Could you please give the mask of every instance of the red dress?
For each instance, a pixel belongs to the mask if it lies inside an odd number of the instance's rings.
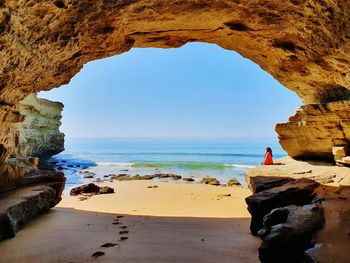
[[[263,165],[268,165],[273,164],[272,156],[270,152],[267,152],[265,155],[265,161],[264,159]]]

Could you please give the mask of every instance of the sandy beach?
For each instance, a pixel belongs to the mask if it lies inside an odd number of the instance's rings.
[[[83,201],[75,196],[65,196],[58,206],[34,220],[17,234],[16,238],[0,242],[1,262],[146,262],[195,262],[199,260],[203,262],[258,262],[257,255],[257,249],[261,241],[250,234],[249,229],[250,217],[243,199],[251,194],[250,190],[240,187],[227,187],[185,183],[145,181],[103,183],[115,189],[115,193],[95,196]],[[90,257],[96,252],[104,252],[98,257]]]

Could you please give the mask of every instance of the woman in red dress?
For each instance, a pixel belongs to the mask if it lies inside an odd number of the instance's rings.
[[[273,161],[272,156],[273,158],[272,149],[269,147],[266,148],[265,158],[264,162],[261,164],[265,165],[269,165],[273,164]]]

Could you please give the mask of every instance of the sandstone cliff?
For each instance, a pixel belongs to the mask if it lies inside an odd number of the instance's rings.
[[[318,104],[306,105],[299,108],[294,116],[290,117],[288,123],[278,124],[276,126],[276,131],[279,136],[280,143],[289,156],[303,158],[307,157],[332,159],[334,158],[332,150],[334,146],[347,146],[350,140],[350,100],[333,102],[325,104]]]
[[[0,148],[0,192],[14,188],[26,182],[26,177],[36,171],[37,165],[31,157],[37,157],[41,159],[46,159],[64,150],[64,136],[59,130],[62,109],[63,105],[59,103],[37,98],[36,95],[30,95],[12,107],[8,106],[1,106],[0,109],[0,138],[2,145]]]
[[[89,61],[123,53],[134,47],[155,47],[164,48],[179,47],[188,42],[202,42],[213,43],[229,50],[234,50],[253,61],[301,98],[306,105],[302,110],[303,119],[308,119],[307,124],[300,126],[291,123],[277,128],[284,148],[293,156],[308,157],[320,156],[328,158],[331,154],[331,146],[340,140],[348,144],[339,133],[346,128],[345,123],[350,122],[350,116],[341,113],[335,108],[324,106],[337,101],[344,101],[344,108],[350,97],[350,72],[348,66],[350,62],[350,3],[346,1],[291,0],[287,1],[239,0],[232,1],[192,0],[169,1],[159,0],[118,0],[76,1],[66,0],[44,1],[23,1],[5,0],[0,2],[0,73],[0,125],[4,128],[0,135],[0,159],[5,160],[14,150],[11,146],[17,139],[11,123],[21,121],[11,107],[31,93],[43,90],[48,90],[66,83]],[[339,129],[332,117],[335,113],[345,126]],[[306,140],[309,145],[304,150],[301,146]],[[315,111],[326,118],[315,118]],[[324,116],[323,107],[329,112]],[[296,129],[294,133],[289,131]]]
[[[332,157],[332,147],[341,144],[349,145],[347,130],[350,117],[346,112],[350,97],[350,72],[348,66],[350,62],[350,3],[346,1],[291,0],[287,1],[252,0],[237,0],[233,1],[191,0],[170,1],[158,0],[116,0],[78,1],[66,0],[44,1],[25,1],[5,0],[0,2],[0,107],[0,162],[6,163],[9,156],[17,154],[17,150],[39,154],[50,154],[47,150],[24,143],[32,136],[29,130],[23,133],[28,139],[21,139],[15,130],[23,119],[14,105],[29,94],[54,88],[66,83],[89,61],[123,53],[134,47],[151,47],[164,48],[179,47],[187,43],[196,41],[216,44],[226,49],[236,51],[245,57],[253,61],[301,98],[305,105],[288,124],[278,126],[277,131],[280,135],[282,145],[291,156],[306,158],[313,157]],[[33,144],[44,145],[40,141],[49,141],[42,136],[39,140],[34,139]]]
[[[61,113],[63,108],[63,104],[43,99],[39,99],[34,95],[30,95],[15,105],[21,115],[25,117],[22,122],[15,124],[19,135],[19,141],[17,149],[20,156],[25,157],[33,156],[42,159],[46,159],[63,151],[64,149],[64,134],[59,131],[59,128],[61,124],[60,120],[62,116]]]

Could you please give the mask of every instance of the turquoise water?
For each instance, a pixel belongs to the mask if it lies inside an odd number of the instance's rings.
[[[64,171],[67,177],[67,181],[68,185],[81,183],[86,181],[82,175],[82,171],[89,171],[95,173],[94,180],[99,177],[103,179],[103,175],[110,174],[126,173],[131,175],[138,174],[142,175],[156,173],[175,173],[184,176],[191,176],[197,181],[206,176],[212,176],[217,178],[223,184],[233,177],[244,183],[244,170],[246,170],[260,164],[263,160],[266,146],[272,147],[275,160],[286,155],[276,139],[163,139],[97,139],[67,138],[65,144],[65,151],[53,158],[60,165],[64,166]]]

